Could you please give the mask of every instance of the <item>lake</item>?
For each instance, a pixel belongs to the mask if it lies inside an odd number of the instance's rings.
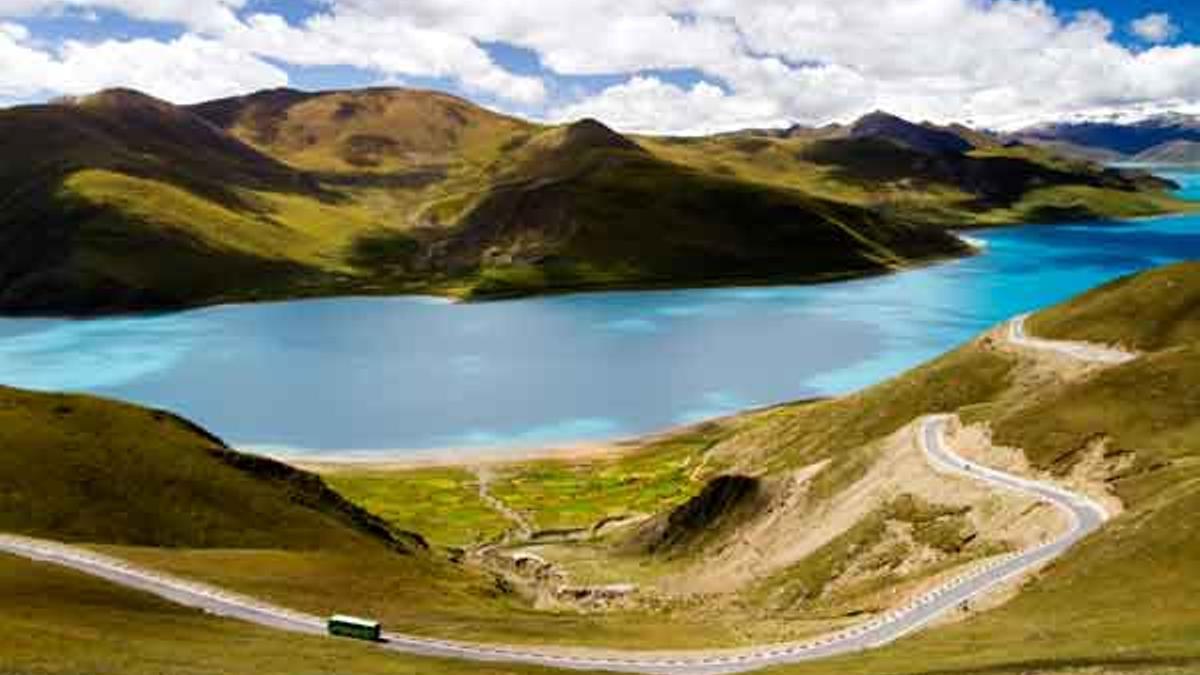
[[[216,307],[163,315],[82,320],[0,318],[0,382],[23,388],[90,392],[175,410],[239,447],[292,455],[401,453],[445,449],[522,447],[625,437],[777,402],[848,392],[892,376],[943,352],[1010,316],[1054,303],[1116,276],[1186,258],[1200,258],[1200,216],[1182,216],[1131,222],[1045,225],[972,232],[987,247],[982,255],[887,276],[822,285],[586,294],[460,305],[429,298],[352,298]],[[1164,172],[1182,183],[1185,194],[1200,200],[1200,173]]]

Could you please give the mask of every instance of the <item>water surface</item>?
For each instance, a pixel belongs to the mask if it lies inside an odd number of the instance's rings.
[[[894,275],[824,285],[588,294],[465,305],[424,298],[351,298],[209,308],[160,316],[90,320],[0,319],[0,382],[33,389],[86,391],[172,409],[192,418],[236,445],[288,453],[391,453],[436,448],[525,446],[623,437],[785,400],[842,393],[882,380],[941,353],[1011,315],[1052,304],[1116,276],[1184,258],[1200,258],[1200,216],[1184,216],[1131,222],[1032,226],[971,233],[987,245],[983,255]],[[1200,199],[1200,174],[1176,172],[1186,194]]]

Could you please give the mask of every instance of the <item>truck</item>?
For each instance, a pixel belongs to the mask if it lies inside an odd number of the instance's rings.
[[[380,641],[382,636],[380,623],[372,620],[343,615],[333,615],[327,621],[327,629],[329,634],[333,636],[351,638],[370,641]]]

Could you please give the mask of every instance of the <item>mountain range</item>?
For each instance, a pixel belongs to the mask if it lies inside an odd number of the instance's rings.
[[[1065,154],[1104,161],[1124,161],[1154,164],[1200,164],[1200,116],[1179,114],[1162,114],[1135,122],[1098,121],[1053,123],[1031,127],[1014,134],[1014,138]]]
[[[134,91],[120,89],[0,112],[0,312],[81,314],[180,307],[223,302],[347,294],[435,293],[470,298],[603,288],[812,281],[889,271],[922,261],[970,252],[951,228],[1037,221],[1151,215],[1187,208],[1169,195],[1170,184],[1139,172],[1107,169],[963,127],[914,124],[880,111],[849,126],[683,138],[623,135],[592,119],[555,126],[515,119],[438,92],[382,88],[315,93],[275,90],[179,107]]]

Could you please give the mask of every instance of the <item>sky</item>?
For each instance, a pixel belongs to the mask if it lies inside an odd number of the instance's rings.
[[[1200,2],[1194,0],[753,0],[585,0],[0,0],[0,106],[37,102],[123,85],[180,104],[278,87],[314,90],[379,86],[404,86],[445,90],[501,111],[550,122],[593,116],[622,131],[697,134],[744,128],[844,122],[879,108],[911,119],[1008,129],[1048,120],[1107,117],[1136,118],[1163,111],[1200,112]]]

